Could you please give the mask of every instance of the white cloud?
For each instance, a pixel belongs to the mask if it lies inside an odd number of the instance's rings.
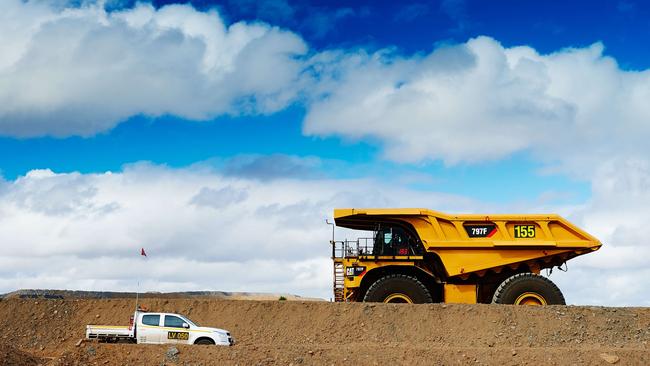
[[[644,295],[650,288],[647,277],[649,251],[645,234],[650,203],[649,119],[650,71],[622,71],[613,58],[604,56],[601,43],[542,55],[528,46],[505,48],[492,38],[480,37],[463,44],[440,47],[431,53],[404,57],[389,49],[375,52],[337,50],[320,52],[305,60],[307,48],[299,36],[262,23],[237,23],[227,26],[216,11],[200,12],[188,6],[173,5],[157,9],[147,5],[109,13],[91,0],[79,8],[67,9],[64,2],[5,0],[0,15],[0,135],[28,137],[43,135],[92,135],[109,129],[134,114],[157,116],[167,113],[198,121],[226,113],[271,113],[284,107],[302,93],[308,94],[304,134],[380,141],[386,157],[399,162],[442,160],[449,164],[501,159],[524,151],[547,164],[547,170],[591,180],[593,197],[580,207],[543,207],[564,213],[606,243],[599,252],[570,261],[570,273],[556,275],[569,301],[576,303],[650,305]],[[132,285],[138,248],[144,245],[152,256],[143,279],[150,290],[201,289],[296,292],[329,297],[328,228],[320,222],[337,206],[421,206],[453,211],[512,211],[507,207],[490,207],[458,197],[409,190],[373,180],[327,180],[316,172],[320,160],[280,156],[244,157],[226,164],[221,173],[198,168],[174,170],[139,163],[115,174],[57,174],[47,170],[34,171],[14,181],[0,181],[0,292],[20,287],[63,287],[119,290]],[[533,203],[518,203],[518,210],[532,212],[540,210]],[[191,277],[181,268],[192,267]],[[113,268],[128,268],[121,275]]]
[[[171,114],[194,120],[201,120],[228,113],[270,113],[285,107],[293,99],[300,88],[299,76],[301,64],[296,57],[306,52],[306,46],[299,36],[265,24],[240,22],[227,26],[216,11],[200,12],[187,5],[173,5],[155,9],[150,5],[141,4],[132,9],[107,13],[101,4],[88,4],[78,8],[64,8],[37,1],[6,0],[0,15],[0,134],[24,137],[44,135],[92,135],[109,129],[131,116],[141,114],[156,116]]]
[[[556,273],[552,276],[562,287],[570,303],[650,305],[644,294],[650,290],[650,283],[646,281],[650,252],[645,235],[650,204],[650,150],[647,139],[650,134],[650,107],[650,71],[627,71],[620,69],[614,59],[603,55],[603,46],[597,43],[589,47],[565,49],[543,56],[530,47],[505,48],[492,38],[479,37],[464,44],[440,47],[428,55],[399,56],[389,49],[372,54],[361,51],[355,53],[335,51],[319,54],[311,60],[321,82],[309,107],[303,128],[307,135],[329,136],[334,135],[349,139],[374,139],[382,144],[385,157],[398,162],[441,160],[448,164],[475,163],[506,158],[520,152],[529,152],[534,159],[545,163],[545,172],[565,174],[592,182],[592,197],[582,205],[571,207],[544,206],[544,211],[560,211],[603,241],[604,247],[598,252],[569,262],[570,273]],[[530,203],[518,203],[517,211],[534,212],[541,210]],[[501,206],[497,211],[513,211],[508,206]]]
[[[632,156],[643,157],[649,152],[645,141],[650,132],[650,111],[645,102],[650,99],[650,72],[621,70],[614,59],[603,55],[603,46],[597,43],[589,47],[565,49],[544,56],[528,46],[505,48],[492,38],[478,37],[460,45],[441,46],[429,54],[400,56],[389,48],[375,52],[340,50],[325,51],[301,58],[309,51],[300,36],[262,23],[237,23],[227,26],[216,11],[200,12],[189,6],[173,5],[155,9],[149,5],[108,13],[99,5],[91,2],[79,8],[50,7],[46,2],[7,0],[0,17],[0,135],[29,137],[43,135],[92,135],[109,129],[132,115],[142,114],[154,116],[170,114],[193,120],[207,119],[226,113],[273,113],[304,95],[307,113],[303,126],[304,134],[379,141],[387,158],[400,162],[442,160],[449,164],[496,160],[524,151],[547,163],[549,171],[558,171],[589,179],[602,160]]]
[[[136,277],[140,277],[146,290],[194,290],[198,289],[291,292],[314,296],[330,297],[331,276],[329,239],[332,229],[324,223],[334,207],[361,206],[421,206],[464,209],[475,206],[467,199],[450,195],[412,191],[366,179],[353,180],[301,179],[297,178],[264,180],[222,174],[201,166],[178,170],[146,164],[135,164],[118,173],[90,174],[57,174],[47,170],[37,170],[0,186],[0,241],[4,249],[0,256],[0,293],[23,287],[121,290],[134,289]],[[148,262],[140,264],[139,248],[144,246],[149,256]]]
[[[615,157],[642,156],[649,152],[646,139],[650,132],[650,110],[646,102],[650,99],[650,71],[625,71],[620,69],[613,58],[603,55],[603,46],[598,43],[585,48],[565,49],[543,56],[530,47],[503,48],[495,39],[480,37],[463,44],[440,47],[428,55],[400,56],[386,50],[373,54],[332,53],[315,58],[313,62],[322,72],[320,77],[323,81],[319,94],[309,107],[304,126],[305,134],[325,136],[334,135],[355,139],[376,138],[383,144],[386,157],[399,162],[415,162],[425,160],[442,160],[449,164],[497,160],[518,152],[529,151],[537,158],[550,164],[560,164],[563,172],[590,178],[599,162]]]
[[[648,245],[647,224],[650,220],[650,165],[647,161],[635,159],[610,160],[596,168],[592,186],[593,196],[581,207],[575,207],[569,215],[571,219],[603,242],[603,246],[598,252],[578,258],[569,262],[569,273],[557,275],[558,283],[564,288],[568,300],[575,302],[586,302],[596,304],[631,305],[650,306],[650,301],[646,295],[650,290],[650,283],[648,279],[650,264],[650,245]]]
[[[568,273],[555,271],[551,278],[559,284],[569,302],[576,304],[650,305],[645,295],[650,289],[650,282],[646,281],[650,250],[646,242],[645,228],[650,216],[646,209],[650,204],[650,165],[635,160],[601,170],[602,178],[595,186],[593,199],[583,205],[572,207],[538,207],[534,202],[513,207],[489,205],[457,196],[407,189],[370,179],[334,180],[309,178],[265,179],[226,175],[200,165],[185,169],[173,169],[147,164],[128,165],[122,172],[98,174],[59,174],[46,170],[32,171],[27,175],[0,185],[0,241],[3,245],[0,261],[0,292],[29,287],[98,290],[134,290],[138,278],[147,291],[212,290],[285,292],[331,298],[330,227],[323,223],[335,207],[426,207],[451,212],[527,212],[558,211],[603,241],[604,245],[600,251],[570,261]],[[354,238],[356,233],[339,230],[336,236]],[[147,249],[149,258],[145,261],[139,257],[139,247]]]

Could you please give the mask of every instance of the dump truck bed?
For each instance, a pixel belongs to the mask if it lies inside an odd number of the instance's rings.
[[[488,271],[500,272],[506,265],[515,268],[524,264],[534,272],[559,265],[574,257],[600,249],[601,243],[595,238],[556,214],[473,214],[451,215],[427,209],[335,209],[334,216],[337,226],[361,230],[373,231],[378,223],[407,225],[416,232],[426,253],[432,253],[438,256],[443,265],[447,277],[467,278],[471,274],[482,276]]]

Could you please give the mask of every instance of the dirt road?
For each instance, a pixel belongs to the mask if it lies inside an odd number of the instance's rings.
[[[518,365],[543,363],[560,365],[583,364],[602,364],[637,365],[650,364],[650,308],[567,307],[563,306],[533,307],[494,305],[455,305],[350,304],[292,301],[258,301],[174,298],[170,299],[149,299],[146,304],[152,310],[184,313],[200,324],[229,329],[238,342],[234,347],[199,346],[178,346],[175,351],[168,346],[84,343],[76,345],[83,336],[86,324],[126,324],[135,304],[129,299],[92,300],[88,299],[62,300],[5,299],[0,302],[0,365],[122,365],[126,364],[157,365],[204,365],[229,364],[250,365],[353,364],[358,365],[409,364],[451,364],[455,365],[478,364]]]

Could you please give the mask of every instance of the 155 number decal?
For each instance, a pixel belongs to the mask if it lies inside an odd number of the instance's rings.
[[[514,228],[514,237],[517,238],[535,238],[536,232],[535,225],[515,225]]]

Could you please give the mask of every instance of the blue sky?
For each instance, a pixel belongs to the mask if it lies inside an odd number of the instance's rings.
[[[492,202],[535,200],[547,192],[571,192],[558,198],[570,202],[584,200],[588,192],[587,184],[573,178],[540,172],[542,166],[523,153],[502,160],[478,164],[464,164],[447,166],[439,161],[399,164],[381,159],[377,145],[369,141],[348,141],[337,138],[319,138],[304,136],[301,131],[301,123],[304,113],[297,107],[268,116],[223,117],[207,122],[187,122],[174,117],[149,118],[140,116],[132,118],[108,132],[91,137],[73,137],[63,138],[47,137],[26,139],[6,138],[0,139],[0,155],[8,157],[2,171],[5,179],[14,179],[33,169],[51,169],[57,172],[74,172],[91,173],[120,170],[126,164],[143,161],[175,167],[186,167],[200,162],[220,167],[230,160],[248,156],[282,155],[318,158],[322,162],[309,168],[310,173],[305,177],[356,178],[374,176],[394,180],[403,175],[419,175],[417,180],[401,183],[420,190],[433,190],[463,195]]]
[[[120,169],[123,165],[143,160],[179,167],[214,158],[226,159],[243,154],[281,154],[318,157],[338,161],[346,165],[362,164],[367,172],[381,175],[383,171],[416,171],[433,176],[437,182],[430,188],[489,200],[534,199],[547,191],[570,190],[569,201],[584,199],[589,189],[587,182],[556,175],[539,174],[540,165],[525,152],[488,164],[465,164],[446,166],[434,160],[402,165],[390,164],[380,157],[378,143],[368,139],[350,141],[344,138],[304,136],[301,130],[305,110],[298,102],[286,109],[269,115],[221,116],[207,121],[186,123],[176,116],[153,117],[138,115],[130,117],[113,129],[91,136],[16,138],[10,136],[0,137],[0,154],[8,158],[1,160],[0,170],[6,179],[13,179],[35,168],[50,168],[59,172],[100,172]],[[551,1],[542,3],[523,1],[503,1],[497,5],[480,1],[444,1],[401,3],[389,2],[325,2],[248,1],[194,1],[189,3],[201,10],[216,9],[230,24],[243,20],[251,22],[261,21],[294,31],[301,35],[315,52],[330,49],[368,49],[396,48],[398,54],[409,55],[428,52],[444,44],[460,43],[481,35],[492,36],[506,46],[528,45],[544,54],[570,47],[584,47],[599,41],[606,45],[604,54],[614,56],[622,68],[641,69],[648,67],[648,48],[630,46],[641,44],[649,34],[647,5],[630,1],[570,2]],[[106,8],[114,11],[131,8],[136,2],[121,1],[107,4]],[[352,168],[323,172],[335,176],[363,175]],[[176,3],[172,1],[153,1],[155,7]],[[516,184],[512,173],[517,170]]]
[[[560,212],[608,243],[596,259],[577,260],[576,273],[600,279],[589,284],[570,274],[557,280],[575,291],[573,302],[649,304],[639,292],[650,284],[632,285],[649,267],[634,254],[650,250],[639,235],[650,199],[649,119],[650,77],[650,5],[630,0],[561,2],[444,0],[427,2],[246,0],[137,2],[120,0],[2,0],[0,16],[0,176],[0,239],[11,247],[0,262],[27,270],[0,273],[0,293],[19,283],[21,287],[63,286],[119,289],[131,286],[126,277],[91,272],[92,262],[75,265],[66,277],[41,271],[39,262],[27,260],[22,248],[34,246],[43,258],[56,257],[66,264],[80,258],[101,258],[114,265],[129,257],[132,247],[144,245],[167,260],[179,254],[186,263],[202,262],[201,247],[218,270],[204,269],[206,277],[227,272],[234,261],[264,268],[243,283],[214,285],[223,290],[285,289],[325,298],[329,289],[327,253],[318,251],[328,234],[321,222],[337,206],[420,206],[457,212]],[[206,288],[213,285],[185,278],[161,280],[151,276],[150,289]],[[236,222],[243,216],[252,218],[252,224],[277,230],[276,237],[258,236]],[[229,245],[222,236],[239,243],[238,256],[220,255],[218,249]],[[267,279],[261,274],[277,265],[292,268],[293,280],[280,272]],[[195,241],[193,253],[178,253],[176,248],[188,245],[186,237]],[[255,252],[260,241],[280,252]],[[304,249],[292,262],[286,259],[297,246]],[[626,283],[629,292],[609,291]]]
[[[606,54],[614,55],[626,68],[643,69],[648,67],[648,51],[634,46],[641,44],[650,34],[648,27],[649,5],[643,2],[623,0],[610,0],[596,1],[578,0],[569,2],[552,0],[543,2],[510,0],[495,2],[463,0],[398,2],[390,1],[279,1],[189,1],[199,9],[218,8],[229,21],[247,20],[252,21],[260,20],[285,27],[299,33],[315,48],[396,47],[405,53],[427,52],[437,44],[449,42],[463,42],[470,38],[482,35],[494,37],[506,46],[529,45],[543,53],[552,52],[562,48],[586,46],[598,41],[607,45]],[[158,7],[175,1],[153,1]],[[314,22],[315,19],[323,19],[322,23]]]

